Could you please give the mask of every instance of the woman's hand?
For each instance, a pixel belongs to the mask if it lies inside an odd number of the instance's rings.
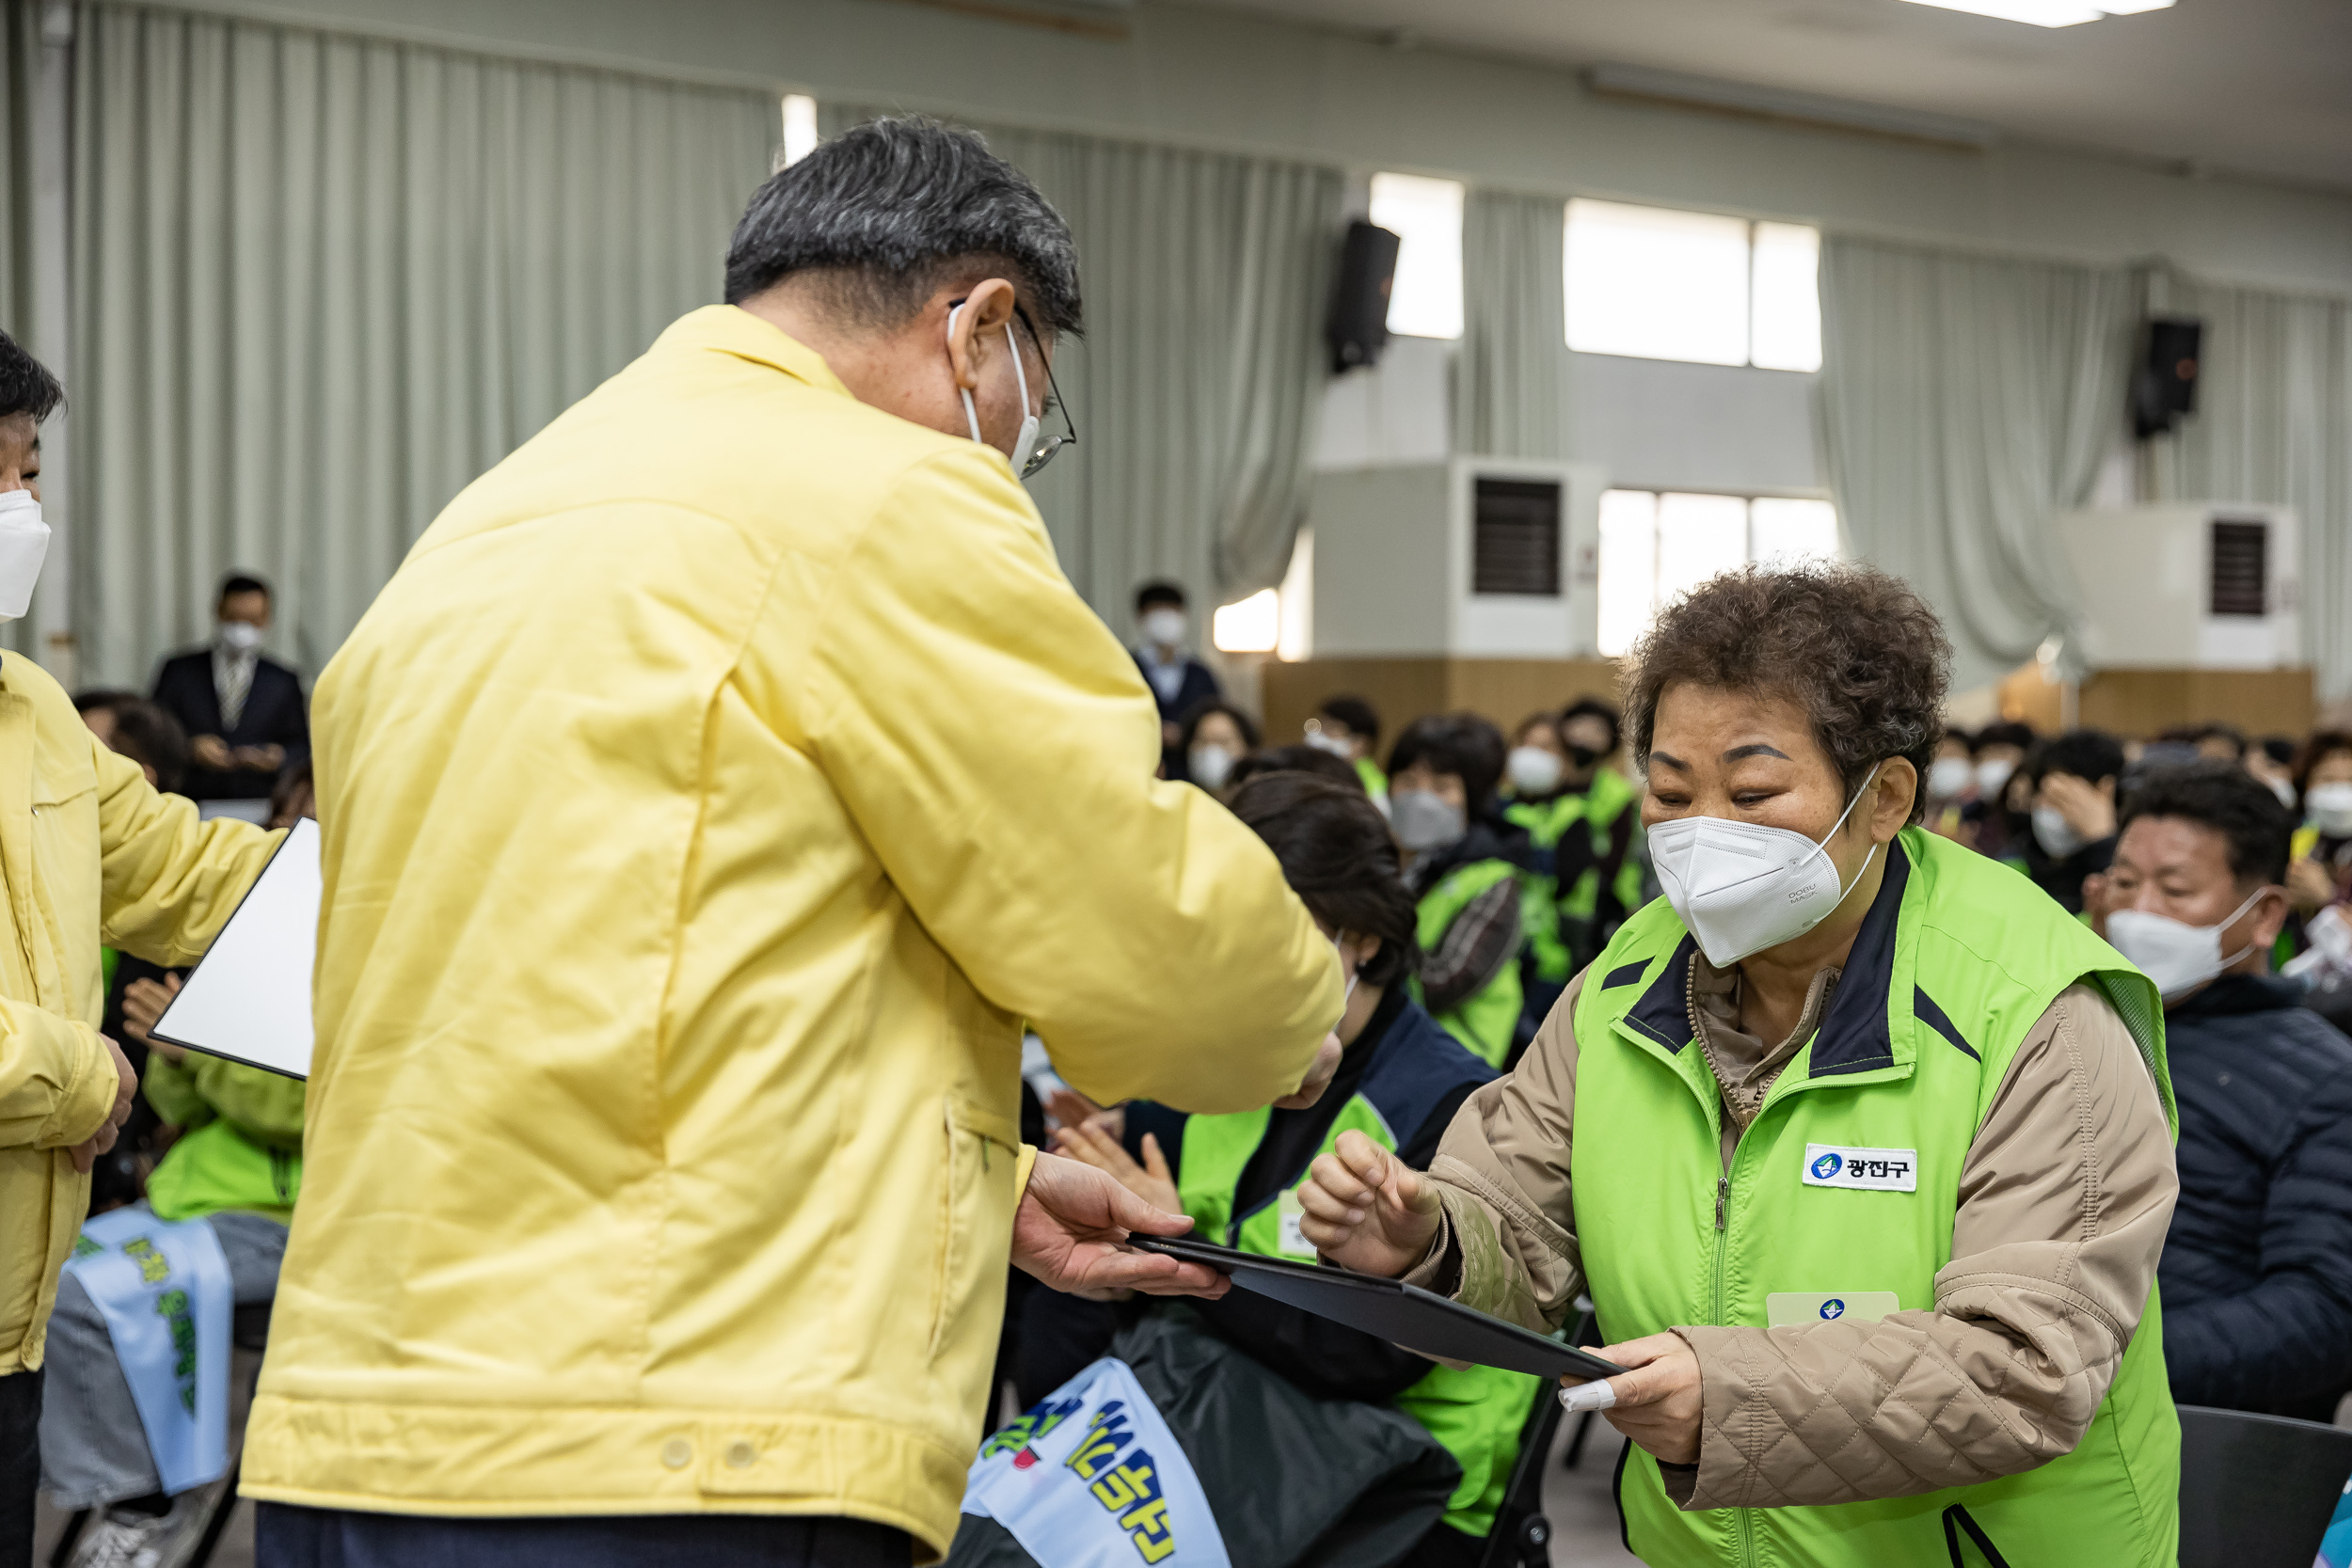
[[[2088,844],[2112,836],[2117,831],[2117,813],[2113,799],[2095,784],[2073,774],[2050,773],[2042,782],[2042,798],[2060,814],[2070,828]]]
[[[1127,1153],[1119,1138],[1099,1123],[1090,1121],[1074,1128],[1063,1128],[1056,1133],[1056,1151],[1105,1172],[1135,1196],[1168,1213],[1184,1212],[1176,1183],[1153,1133],[1143,1134],[1144,1162],[1140,1164]]]
[[[1230,1289],[1231,1279],[1211,1268],[1164,1255],[1130,1250],[1122,1244],[1131,1233],[1180,1236],[1193,1227],[1189,1217],[1158,1210],[1133,1195],[1105,1173],[1074,1160],[1041,1151],[1013,1220],[1012,1262],[1054,1289],[1089,1294],[1129,1288],[1151,1294],[1221,1297]]]
[[[1052,1091],[1042,1102],[1048,1118],[1060,1129],[1073,1129],[1096,1123],[1105,1128],[1114,1139],[1123,1138],[1124,1106],[1105,1110],[1080,1093],[1064,1085]]]
[[[1695,1464],[1700,1447],[1701,1375],[1695,1354],[1680,1336],[1668,1332],[1601,1349],[1596,1354],[1631,1370],[1607,1380],[1618,1402],[1604,1416],[1622,1434],[1663,1463],[1682,1465]],[[1582,1381],[1563,1378],[1564,1386]]]
[[[1404,1274],[1419,1263],[1440,1227],[1440,1211],[1436,1192],[1418,1174],[1359,1131],[1343,1132],[1332,1152],[1318,1157],[1297,1192],[1302,1205],[1301,1232],[1327,1259],[1353,1270],[1393,1277]]]
[[[162,982],[144,978],[133,981],[125,989],[123,1003],[123,1033],[145,1043],[155,1053],[175,1063],[183,1061],[185,1055],[183,1048],[151,1038],[151,1031],[183,986],[177,974],[167,974]]]

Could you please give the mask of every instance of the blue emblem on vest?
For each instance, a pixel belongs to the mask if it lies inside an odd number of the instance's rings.
[[[1833,1320],[1841,1316],[1845,1308],[1845,1303],[1840,1299],[1833,1298],[1824,1302],[1820,1308],[1820,1316],[1824,1320]]]
[[[1811,1170],[1816,1179],[1825,1180],[1833,1179],[1841,1170],[1843,1164],[1842,1156],[1835,1152],[1825,1152],[1812,1164]]]

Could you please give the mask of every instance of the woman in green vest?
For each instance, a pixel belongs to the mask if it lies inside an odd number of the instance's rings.
[[[1455,1110],[1496,1075],[1410,1000],[1405,983],[1416,964],[1414,903],[1400,880],[1397,854],[1383,818],[1359,789],[1293,770],[1252,777],[1236,790],[1230,807],[1273,848],[1288,880],[1338,950],[1350,981],[1347,1007],[1336,1031],[1344,1050],[1334,1080],[1312,1107],[1188,1116],[1144,1102],[1059,1135],[1059,1150],[1104,1168],[1151,1203],[1191,1215],[1200,1237],[1267,1256],[1311,1259],[1314,1248],[1300,1236],[1297,1188],[1313,1160],[1344,1136],[1361,1137],[1414,1169],[1426,1165]],[[1539,1380],[1489,1368],[1445,1368],[1368,1335],[1239,1290],[1219,1300],[1190,1303],[1219,1335],[1315,1397],[1391,1403],[1422,1424],[1458,1461],[1462,1473],[1446,1511],[1399,1568],[1476,1568],[1502,1498]]]
[[[1631,1549],[1661,1568],[2007,1563],[2014,1568],[2171,1564],[2176,1553],[2179,1435],[2163,1365],[2154,1271],[2176,1191],[2160,999],[2147,979],[2024,879],[1915,825],[1946,689],[1948,649],[1937,619],[1901,581],[1847,564],[1722,576],[1664,611],[1627,669],[1630,738],[1645,773],[1644,821],[1665,897],[1635,915],[1573,984],[1511,1077],[1470,1098],[1426,1177],[1344,1135],[1301,1190],[1302,1231],[1333,1262],[1406,1278],[1539,1328],[1556,1327],[1586,1289],[1625,1374],[1571,1393],[1631,1439],[1617,1488]]]
[[[1523,997],[1520,1038],[1531,1038],[1576,971],[1590,961],[1627,916],[1648,900],[1636,792],[1625,775],[1603,761],[1618,748],[1620,721],[1615,710],[1595,697],[1582,697],[1560,713],[1532,715],[1517,733],[1505,769],[1511,796],[1503,818],[1527,832],[1533,853],[1524,859],[1520,877],[1526,944],[1521,968]]]
[[[1525,942],[1518,874],[1529,850],[1525,833],[1502,818],[1497,795],[1507,755],[1502,735],[1489,721],[1467,712],[1422,716],[1399,735],[1390,758],[1390,816],[1404,860],[1406,884],[1417,899],[1417,935],[1424,958],[1415,985],[1416,997],[1446,1030],[1491,1066],[1500,1068],[1512,1048],[1523,1000],[1518,963]]]

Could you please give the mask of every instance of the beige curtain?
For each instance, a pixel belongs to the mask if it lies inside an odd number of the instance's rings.
[[[767,174],[781,121],[771,96],[177,12],[98,5],[80,11],[75,60],[72,396],[75,411],[76,611],[86,680],[142,684],[161,652],[206,634],[215,582],[229,569],[258,569],[279,588],[278,647],[315,675],[427,523],[460,488],[637,354],[675,316],[720,297],[724,245],[748,195]]]
[[[2352,696],[2352,302],[2202,283],[2175,275],[2156,274],[2150,278],[2150,305],[2161,312],[2197,317],[2204,323],[2196,412],[2174,434],[2153,442],[2154,485],[2158,499],[2293,504],[2301,522],[2302,627],[2321,695],[2328,701]]]
[[[1955,648],[1955,688],[1964,689],[1995,679],[2030,657],[2047,635],[2071,631],[2078,615],[2075,587],[2049,527],[2054,515],[2085,503],[2123,417],[2123,389],[2138,307],[2128,271],[2006,260],[1825,235],[1821,259],[1823,433],[1829,470],[1848,536],[1858,555],[1908,579],[1941,613]]]
[[[1456,450],[1481,455],[1554,459],[1568,456],[1565,391],[1567,354],[1565,341],[1564,256],[1565,202],[1559,198],[1529,197],[1471,190],[1465,202],[1463,240],[1464,332],[1454,364],[1454,423]]]
[[[1343,188],[1336,167],[1094,137],[981,125],[992,148],[1028,174],[1072,225],[1079,254],[1088,326],[1085,341],[1058,354],[1055,372],[1081,440],[1030,484],[1070,579],[1115,629],[1129,630],[1131,593],[1140,580],[1166,576],[1184,582],[1202,609],[1279,582],[1305,510],[1315,419],[1327,368],[1321,329],[1335,265]],[[866,106],[822,105],[828,135],[883,112]]]

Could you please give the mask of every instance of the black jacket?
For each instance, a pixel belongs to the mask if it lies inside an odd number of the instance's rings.
[[[213,672],[210,648],[171,657],[160,667],[152,699],[175,718],[191,739],[202,735],[217,735],[231,748],[278,744],[285,750],[285,766],[296,765],[310,755],[307,704],[298,677],[289,669],[263,657],[257,659],[251,686],[235,727],[224,729]],[[278,775],[253,770],[215,770],[191,765],[183,792],[195,800],[268,799]]]
[[[2300,988],[2274,976],[2224,976],[2167,1015],[2168,1056],[2182,1124],[2177,1154],[2181,1192],[2159,1268],[2165,1350],[2171,1387],[2177,1402],[2328,1421],[2352,1379],[2352,1040],[2299,1004]]]

